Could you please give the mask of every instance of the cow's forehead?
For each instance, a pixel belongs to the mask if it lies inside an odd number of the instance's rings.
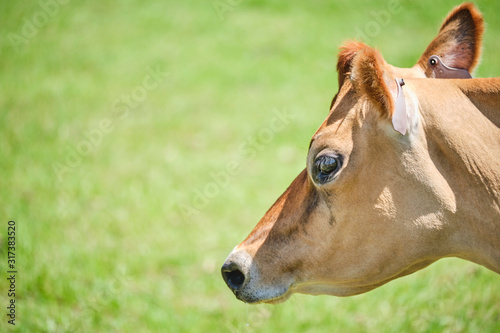
[[[414,66],[410,68],[401,68],[386,64],[385,68],[392,77],[403,78],[407,79],[412,78],[426,78],[426,77],[424,70],[419,66],[421,65],[417,64]]]
[[[312,137],[310,147],[317,141],[324,141],[332,138],[341,139],[350,135],[353,123],[359,120],[359,118],[364,112],[363,108],[365,104],[356,93],[350,84],[351,83],[346,83],[339,92],[335,99],[335,101],[327,117]]]

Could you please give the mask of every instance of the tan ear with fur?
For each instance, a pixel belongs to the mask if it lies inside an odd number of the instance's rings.
[[[432,70],[429,65],[428,61],[430,56],[434,55],[438,55],[446,66],[454,68],[466,69],[471,73],[479,62],[481,50],[482,38],[484,30],[484,21],[482,15],[472,3],[464,3],[452,10],[444,21],[437,36],[429,45],[417,63],[424,70],[426,77],[432,77]]]
[[[351,76],[356,90],[367,97],[379,110],[383,118],[391,119],[395,110],[395,102],[398,91],[395,79],[385,70],[386,62],[378,51],[366,46],[356,53],[356,55],[352,61]]]
[[[361,50],[369,47],[361,42],[355,41],[348,41],[341,46],[339,50],[337,65],[338,79],[338,87],[339,91],[340,91],[346,79],[350,77],[351,73],[352,62],[357,53]],[[330,105],[330,111],[333,106],[337,96],[336,94]]]
[[[345,79],[351,74],[352,62],[357,53],[366,48],[370,48],[368,46],[360,42],[356,41],[348,41],[341,46],[338,56],[337,68],[338,76],[338,87],[340,91]]]
[[[386,69],[387,64],[381,55],[378,51],[362,43],[356,42],[350,42],[342,45],[339,55],[337,66],[339,78],[339,91],[349,76],[350,81],[360,97],[366,98],[377,108],[382,119],[391,119],[394,130],[405,136],[408,126],[408,119],[412,119],[412,112],[408,113],[402,89],[404,82],[397,82]]]

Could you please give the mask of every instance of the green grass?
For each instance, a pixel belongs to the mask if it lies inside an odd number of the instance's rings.
[[[220,277],[219,269],[230,250],[246,236],[266,210],[304,166],[309,139],[326,116],[329,103],[337,89],[335,63],[338,46],[372,18],[370,12],[387,8],[383,1],[285,1],[243,0],[220,17],[210,1],[126,1],[72,1],[59,7],[25,44],[13,47],[9,33],[22,34],[24,25],[41,11],[38,1],[3,1],[0,5],[0,138],[0,244],[0,332],[12,328],[6,321],[7,292],[6,231],[9,218],[17,222],[16,330],[22,332],[242,332],[500,332],[500,277],[479,266],[456,259],[442,260],[428,268],[363,295],[347,298],[298,295],[280,306],[248,306],[236,300]],[[445,15],[458,1],[401,1],[402,10],[367,43],[379,48],[389,63],[402,67],[413,65],[437,31]],[[475,76],[500,76],[500,26],[498,1],[479,1],[487,23],[482,62]],[[268,127],[276,112],[286,112],[295,117],[254,152],[241,149]],[[197,211],[184,211],[227,165],[240,167]],[[149,68],[167,72],[156,89],[140,90]],[[136,93],[135,105],[117,104],[123,94]],[[67,165],[67,158],[74,158],[72,166],[55,173],[53,165]],[[68,154],[80,146],[86,153],[79,159]],[[95,144],[87,144],[86,133],[94,133]],[[103,120],[108,122],[107,131],[97,135]]]

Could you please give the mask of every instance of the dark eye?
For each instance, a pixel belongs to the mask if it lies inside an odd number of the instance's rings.
[[[314,163],[313,170],[313,178],[315,182],[321,185],[333,179],[336,173],[338,172],[342,165],[341,157],[334,155],[323,155],[318,157],[317,157]]]

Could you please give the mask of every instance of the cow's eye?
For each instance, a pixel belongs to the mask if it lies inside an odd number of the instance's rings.
[[[313,178],[315,182],[321,185],[326,183],[333,179],[334,177],[340,169],[342,165],[342,160],[340,156],[334,155],[323,155],[318,157],[317,157],[314,163],[313,170]]]

